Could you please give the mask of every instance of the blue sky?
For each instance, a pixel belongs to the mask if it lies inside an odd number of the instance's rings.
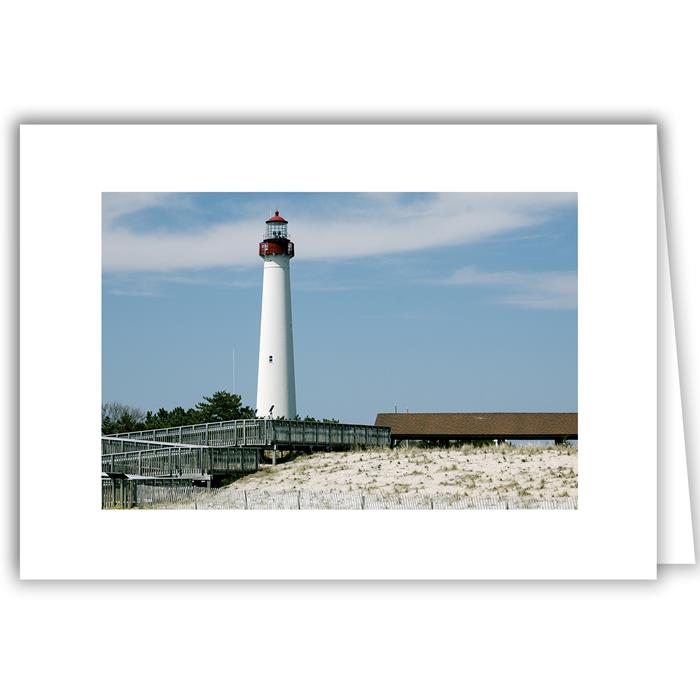
[[[262,263],[256,250],[270,212],[277,207],[289,222],[289,234],[297,250],[291,268],[297,403],[299,414],[372,424],[377,411],[426,411],[577,411],[577,194],[572,193],[104,193],[103,197],[103,399],[147,409],[189,407],[218,389],[233,390],[233,350],[235,346],[235,388],[247,405],[255,406]]]

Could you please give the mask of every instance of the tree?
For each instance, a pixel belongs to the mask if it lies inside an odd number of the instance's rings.
[[[330,418],[317,419],[314,417],[308,415],[303,419],[297,414],[293,420],[299,421],[317,423],[315,422],[323,423],[327,423],[338,424],[340,420],[336,419]]]
[[[102,421],[102,435],[111,434],[115,432],[114,425],[109,417],[103,414]]]
[[[217,391],[210,397],[205,396],[202,401],[193,408],[176,407],[171,410],[161,408],[154,412],[145,412],[140,409],[113,402],[102,404],[102,434],[110,434],[175,427],[200,423],[215,422],[249,418],[255,418],[255,411],[250,407],[242,405],[241,396],[224,391]]]
[[[175,427],[185,425],[189,425],[201,422],[199,413],[195,409],[191,408],[186,410],[179,406],[171,410],[167,418],[168,427]]]
[[[102,430],[103,434],[112,433],[131,432],[143,429],[146,415],[141,409],[116,402],[107,402],[102,405]]]
[[[241,396],[236,394],[232,394],[226,391],[217,391],[210,397],[205,396],[202,401],[195,406],[195,410],[199,417],[199,422],[205,423],[250,418],[255,418],[255,412],[252,408],[242,405]]]
[[[115,422],[126,419],[136,423],[143,422],[145,418],[145,413],[142,409],[115,402],[107,402],[102,404],[102,419],[108,418],[110,421]]]

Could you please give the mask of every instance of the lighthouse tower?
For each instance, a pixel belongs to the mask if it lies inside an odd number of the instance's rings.
[[[257,396],[257,417],[276,417],[292,419],[296,416],[296,408],[289,267],[290,261],[294,254],[294,244],[287,237],[287,222],[276,210],[274,215],[266,221],[266,232],[263,240],[259,245],[259,255],[264,259]]]

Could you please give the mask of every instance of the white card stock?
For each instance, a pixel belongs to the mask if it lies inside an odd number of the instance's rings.
[[[654,125],[198,125],[33,125],[21,127],[20,237],[21,255],[21,494],[20,551],[21,577],[34,579],[654,579],[658,564],[691,563],[694,557],[670,282],[656,131]],[[578,354],[579,490],[577,510],[441,511],[102,511],[95,466],[100,454],[101,352],[101,200],[103,192],[369,192],[578,193]],[[69,420],[44,421],[39,435],[32,409],[48,397]]]
[[[659,268],[658,272],[659,298],[659,478],[658,564],[694,564],[695,560],[682,408],[678,366],[672,290],[668,248],[668,240],[660,163],[659,162],[658,183]]]

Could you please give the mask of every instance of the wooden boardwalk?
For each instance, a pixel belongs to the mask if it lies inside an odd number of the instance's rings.
[[[161,479],[166,478],[179,478],[208,479],[215,475],[251,473],[259,468],[259,449],[252,448],[193,446],[184,444],[162,443],[151,441],[128,441],[105,437],[102,440],[102,474],[112,477],[141,478]]]
[[[389,447],[391,442],[391,431],[388,427],[360,425],[277,420],[251,419],[212,423],[116,434],[108,437],[126,440],[141,440],[218,447],[249,447],[287,449],[298,447],[317,449],[341,449],[359,446],[370,446]]]
[[[131,503],[136,497],[136,485],[127,486],[115,484],[120,481],[161,483],[168,479],[171,483],[212,481],[215,477],[241,475],[257,471],[263,451],[272,450],[274,461],[279,450],[298,449],[322,450],[369,446],[391,446],[390,429],[372,426],[255,419],[193,425],[103,436],[102,445],[101,472],[105,483],[112,482],[111,491],[116,502]]]

